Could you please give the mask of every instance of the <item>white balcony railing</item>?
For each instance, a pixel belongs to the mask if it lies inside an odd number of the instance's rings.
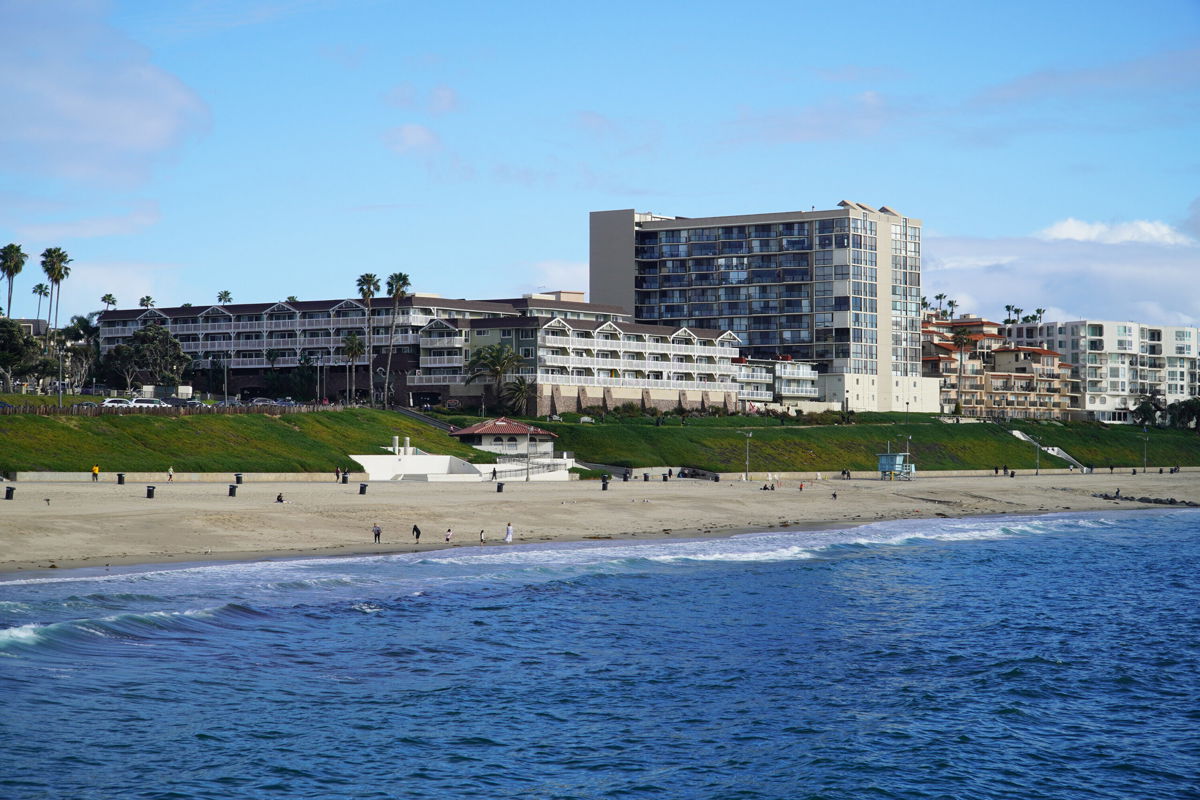
[[[770,391],[762,391],[743,388],[738,391],[738,398],[742,400],[763,401],[768,402],[774,399],[774,394]]]
[[[429,337],[422,336],[419,340],[419,345],[423,348],[435,348],[439,349],[448,348],[461,348],[465,346],[465,337],[461,336]]]
[[[441,356],[437,357],[429,356],[423,356],[419,359],[421,368],[436,367],[462,367],[465,359],[461,356]]]
[[[462,374],[440,375],[417,375],[411,374],[407,376],[407,385],[414,386],[453,385],[465,384],[466,376]]]
[[[597,350],[624,351],[701,356],[707,356],[719,358],[729,358],[737,355],[737,349],[699,345],[684,345],[616,340],[607,340],[576,336],[560,336],[539,334],[538,339],[539,346],[579,349]]]
[[[539,373],[536,378],[536,382],[544,384],[657,389],[678,390],[696,390],[714,392],[739,392],[739,385],[735,382],[706,382],[679,380],[669,380],[601,377],[566,375]]]
[[[684,371],[702,374],[725,375],[733,376],[736,372],[736,366],[731,364],[716,364],[664,361],[654,361],[631,359],[585,357],[541,354],[538,363],[548,366],[621,370],[667,370]]]

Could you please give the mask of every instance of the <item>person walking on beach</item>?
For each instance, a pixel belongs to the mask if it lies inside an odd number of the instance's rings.
[[[341,473],[340,466],[335,466],[335,483],[340,482]]]
[[[421,533],[420,529],[415,523],[412,528],[412,534],[414,538],[416,544],[419,544]]]
[[[174,474],[173,466],[169,466],[167,473],[167,482],[173,482],[173,478]]]
[[[512,543],[513,539],[513,527],[510,521],[506,526],[504,540],[505,543],[508,544]]]
[[[494,466],[491,471],[491,480],[496,482],[497,478],[497,470]]]
[[[375,523],[372,528],[372,531],[374,539],[374,543],[380,543],[381,533],[382,533],[381,528],[378,523]]]
[[[445,533],[445,542],[449,543],[452,540],[453,532],[451,528],[448,528]]]
[[[98,482],[99,478],[100,468],[98,464],[93,464],[92,469],[91,467],[92,482]]]
[[[479,535],[481,545],[485,545],[486,542],[485,537],[485,530],[481,529]]]

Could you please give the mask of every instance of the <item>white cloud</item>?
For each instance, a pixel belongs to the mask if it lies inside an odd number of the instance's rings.
[[[1095,240],[1031,237],[990,238],[926,236],[924,244],[925,266],[924,295],[930,299],[940,291],[961,301],[967,296],[978,299],[969,306],[964,304],[959,310],[1000,320],[1006,304],[1021,306],[1027,314],[1039,307],[1047,308],[1046,320],[1090,318],[1137,320],[1162,323],[1200,324],[1200,284],[1193,279],[1200,257],[1200,245],[1193,241],[1173,246],[1111,244]]]
[[[453,112],[458,110],[460,105],[459,95],[452,87],[441,85],[430,90],[429,105],[429,110],[431,114],[439,115]]]
[[[422,99],[420,90],[410,82],[402,82],[389,89],[383,98],[386,103],[397,108],[417,110],[436,116],[454,112],[460,109],[461,101],[458,93],[452,86],[438,85],[428,90],[427,98]]]
[[[426,126],[415,123],[407,123],[391,129],[384,134],[385,144],[391,149],[402,154],[412,154],[429,153],[440,149],[441,141],[436,132]]]
[[[1072,218],[1067,218],[1052,225],[1036,234],[1041,238],[1052,240],[1067,240],[1108,244],[1139,243],[1166,245],[1186,245],[1195,244],[1194,240],[1161,221],[1141,220],[1117,223],[1088,222]]]
[[[22,225],[15,228],[21,237],[42,241],[59,241],[67,239],[84,238],[131,234],[158,223],[160,217],[158,204],[154,202],[144,202],[128,213],[121,215],[89,218],[72,221]]]
[[[209,110],[199,96],[175,76],[153,64],[148,51],[103,21],[104,5],[92,2],[56,3],[0,3],[0,18],[5,19],[5,40],[19,45],[0,48],[0,105],[6,108],[5,124],[0,126],[0,162],[7,168],[91,182],[129,184],[144,180],[158,160],[207,126]]]

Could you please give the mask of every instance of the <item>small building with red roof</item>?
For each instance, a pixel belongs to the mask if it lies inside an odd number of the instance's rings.
[[[458,438],[461,442],[482,450],[499,454],[553,456],[555,434],[532,425],[505,417],[500,417],[483,421],[467,427],[452,431],[450,435]]]

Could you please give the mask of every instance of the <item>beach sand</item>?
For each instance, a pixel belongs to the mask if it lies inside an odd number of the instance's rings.
[[[506,522],[515,525],[515,543],[660,537],[690,537],[830,524],[858,524],[883,519],[1143,508],[1144,504],[1093,498],[1094,492],[1200,501],[1200,474],[1122,474],[962,477],[921,476],[910,482],[832,479],[814,482],[783,481],[775,491],[761,491],[761,483],[734,481],[613,482],[605,492],[598,481],[507,483],[502,494],[491,484],[371,483],[366,495],[358,495],[358,486],[329,483],[253,483],[240,486],[237,497],[228,497],[224,483],[158,483],[155,499],[147,499],[144,485],[19,482],[14,500],[0,502],[0,572],[53,568],[96,567],[186,561],[253,560],[276,557],[407,552],[445,547],[444,531],[454,529],[453,547],[479,547],[479,529],[484,529],[488,546],[500,547]],[[372,543],[371,527],[377,522],[383,529],[382,544]],[[415,522],[422,529],[421,545],[414,545],[410,530]],[[280,491],[288,502],[273,502]]]

